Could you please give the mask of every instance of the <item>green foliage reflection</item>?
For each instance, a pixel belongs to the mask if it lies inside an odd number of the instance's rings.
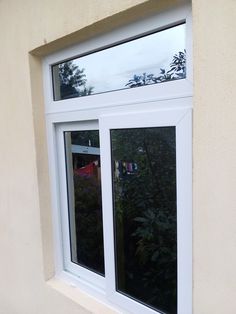
[[[160,73],[159,76],[155,76],[155,75],[151,73],[147,74],[145,71],[144,73],[139,75],[135,74],[128,82],[128,83],[125,85],[131,88],[136,87],[153,84],[169,81],[174,80],[186,78],[186,51],[185,49],[182,53],[181,50],[179,53],[174,55],[171,64],[170,62],[170,66],[169,70],[167,70],[163,68],[160,69]]]
[[[60,90],[60,94],[61,99],[65,99],[75,97],[90,95],[93,91],[93,87],[91,86],[86,86],[86,82],[87,82],[86,78],[85,69],[80,69],[78,65],[77,65],[72,61],[67,61],[58,65],[59,72]]]
[[[111,131],[112,143],[112,156],[114,169],[113,176],[113,187],[115,196],[114,205],[116,224],[116,262],[118,281],[117,287],[119,291],[123,292],[153,307],[172,314],[176,313],[177,301],[177,251],[176,228],[176,192],[175,127],[164,127],[162,128],[127,129]],[[136,171],[123,170],[130,165],[136,165]]]

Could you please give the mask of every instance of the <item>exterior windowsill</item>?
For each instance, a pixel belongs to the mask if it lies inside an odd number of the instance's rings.
[[[47,283],[49,286],[65,296],[70,299],[76,303],[80,306],[92,313],[97,314],[125,314],[125,312],[118,310],[110,304],[105,300],[99,300],[98,298],[88,294],[88,293],[82,290],[82,289],[75,285],[65,281],[66,280],[59,278],[55,277],[47,281]]]

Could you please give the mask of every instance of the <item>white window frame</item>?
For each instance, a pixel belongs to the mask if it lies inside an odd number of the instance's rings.
[[[121,304],[133,313],[152,314],[158,313],[116,291],[115,280],[115,261],[113,251],[115,246],[114,241],[113,197],[112,186],[112,178],[111,167],[107,167],[111,162],[111,150],[110,129],[158,127],[163,127],[174,126],[176,131],[176,170],[177,176],[176,180],[177,190],[177,250],[178,278],[177,282],[178,300],[178,313],[191,313],[191,302],[189,305],[187,300],[191,299],[191,285],[189,275],[189,270],[191,272],[191,240],[191,227],[192,221],[191,210],[191,159],[192,161],[191,150],[192,135],[191,128],[192,121],[190,108],[181,108],[182,100],[175,100],[176,109],[166,110],[153,110],[137,111],[134,113],[110,114],[101,116],[99,120],[100,132],[101,162],[103,201],[103,224],[110,227],[104,230],[105,261],[106,277],[107,281],[106,290],[108,298],[117,304]]]
[[[56,276],[77,286],[107,304],[115,304],[122,309],[122,313],[145,314],[160,313],[116,292],[114,280],[114,256],[109,252],[114,245],[112,236],[112,229],[106,226],[112,226],[111,217],[112,202],[111,179],[111,172],[103,165],[110,162],[109,128],[163,126],[176,126],[177,186],[177,205],[178,265],[178,314],[191,314],[192,310],[192,216],[191,212],[192,202],[192,150],[191,114],[192,102],[192,84],[191,9],[189,4],[185,4],[151,17],[118,29],[51,55],[45,58],[43,64],[44,80],[45,105],[51,185],[54,228],[55,266]],[[119,43],[125,40],[134,38],[170,26],[186,21],[187,78],[160,84],[156,84],[132,89],[128,89],[58,101],[53,101],[53,90],[51,72],[52,65],[77,56]],[[106,274],[104,278],[71,262],[70,255],[68,213],[64,142],[63,131],[88,130],[99,129],[101,146],[103,209],[104,243],[105,257],[105,270]]]
[[[115,106],[119,106],[141,102],[174,98],[179,98],[185,96],[192,96],[192,25],[191,6],[187,3],[158,14],[123,27],[108,33],[86,41],[62,51],[57,52],[46,57],[43,62],[44,80],[45,108],[45,113],[59,113],[92,108],[98,108]],[[142,36],[149,33],[167,28],[185,21],[186,23],[186,28],[187,74],[185,79],[167,82],[169,84],[156,84],[145,86],[146,93],[144,94],[142,88],[119,90],[115,92],[115,97],[111,98],[111,92],[98,94],[93,95],[93,103],[89,97],[81,97],[55,101],[53,96],[52,65],[95,51],[100,50],[113,45]]]
[[[65,142],[64,141],[64,132],[72,131],[97,130],[99,129],[98,122],[94,121],[85,121],[85,122],[69,124],[60,124],[56,126],[57,155],[58,155],[59,182],[60,192],[60,204],[62,209],[60,215],[61,213],[61,221],[64,221],[61,225],[62,231],[63,257],[64,269],[69,272],[73,274],[77,274],[81,279],[85,278],[87,282],[91,282],[96,288],[105,290],[105,278],[85,268],[78,265],[71,261],[71,256],[70,237],[73,232],[69,232],[70,228],[70,224],[68,214],[69,210],[68,205],[67,180],[70,180],[67,176],[66,165]]]

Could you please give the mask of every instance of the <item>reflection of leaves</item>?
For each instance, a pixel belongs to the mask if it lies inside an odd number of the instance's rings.
[[[161,69],[160,75],[161,74],[158,78],[157,76],[156,81],[159,82],[163,82],[173,80],[173,76],[171,72],[170,74],[169,71],[167,73],[165,69]]]
[[[136,230],[132,235],[137,237],[139,239],[137,243],[137,248],[136,252],[138,256],[139,254],[142,262],[146,262],[146,259],[149,258],[153,261],[156,261],[157,256],[161,258],[161,254],[164,253],[165,255],[164,262],[168,257],[168,262],[170,262],[170,257],[175,259],[175,250],[172,251],[169,246],[165,246],[164,244],[168,238],[168,234],[173,234],[171,239],[174,245],[175,242],[174,240],[175,234],[171,231],[175,229],[176,220],[175,216],[170,212],[164,212],[159,210],[155,208],[151,208],[144,212],[142,217],[138,217],[134,218],[134,221],[138,222],[139,225]],[[143,254],[145,254],[145,260],[143,260]]]
[[[91,87],[85,87],[81,90],[79,92],[79,96],[86,96],[92,94],[93,88],[94,87],[89,86]]]
[[[64,99],[74,97],[90,95],[93,91],[93,87],[89,86],[90,87],[86,87],[86,74],[84,73],[85,69],[80,69],[78,65],[77,65],[72,61],[67,61],[58,65],[59,73],[60,87],[61,95],[61,99]]]
[[[118,178],[113,178],[113,186],[115,197],[114,201],[116,222],[117,250],[119,273],[119,282],[123,291],[158,308],[162,308],[175,314],[176,296],[176,256],[177,252],[176,243],[176,204],[175,131],[173,127],[158,128],[128,129],[111,131],[113,161],[122,160],[138,163],[137,173],[130,175],[126,174]],[[145,286],[145,291],[138,287]]]
[[[86,81],[85,77],[87,76],[84,73],[84,69],[79,69],[79,67],[72,61],[68,61],[58,65],[59,71],[59,73],[60,83],[66,85],[76,88],[78,86],[80,86],[85,85]]]
[[[140,75],[134,75],[132,79],[130,79],[126,85],[127,86],[129,86],[131,88],[140,86],[147,85],[155,83],[155,78],[153,74],[142,73],[144,74]]]
[[[94,176],[84,177],[77,175],[74,176],[75,198],[75,210],[76,232],[76,236],[78,240],[77,247],[78,261],[84,265],[88,266],[100,273],[104,273],[103,246],[103,234],[102,221],[101,188],[99,180]]]
[[[171,69],[167,72],[172,72],[174,74],[183,75],[185,78],[186,74],[186,50],[183,51],[185,52],[179,52],[179,53],[174,55],[172,62],[170,65]]]
[[[160,75],[158,76],[153,75],[155,74],[150,74],[144,73],[141,75],[136,75],[136,74],[130,79],[126,85],[127,86],[131,88],[136,87],[153,84],[167,81],[181,79],[186,77],[186,50],[183,51],[185,52],[178,52],[180,53],[174,55],[171,63],[170,64],[170,69],[166,70],[162,68],[160,70]]]

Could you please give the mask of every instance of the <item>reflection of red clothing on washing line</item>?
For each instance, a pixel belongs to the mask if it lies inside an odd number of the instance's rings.
[[[74,169],[74,173],[80,176],[92,176],[96,175],[97,171],[96,172],[97,168],[96,170],[97,166],[97,163],[95,162],[93,162],[83,167],[76,169]]]

